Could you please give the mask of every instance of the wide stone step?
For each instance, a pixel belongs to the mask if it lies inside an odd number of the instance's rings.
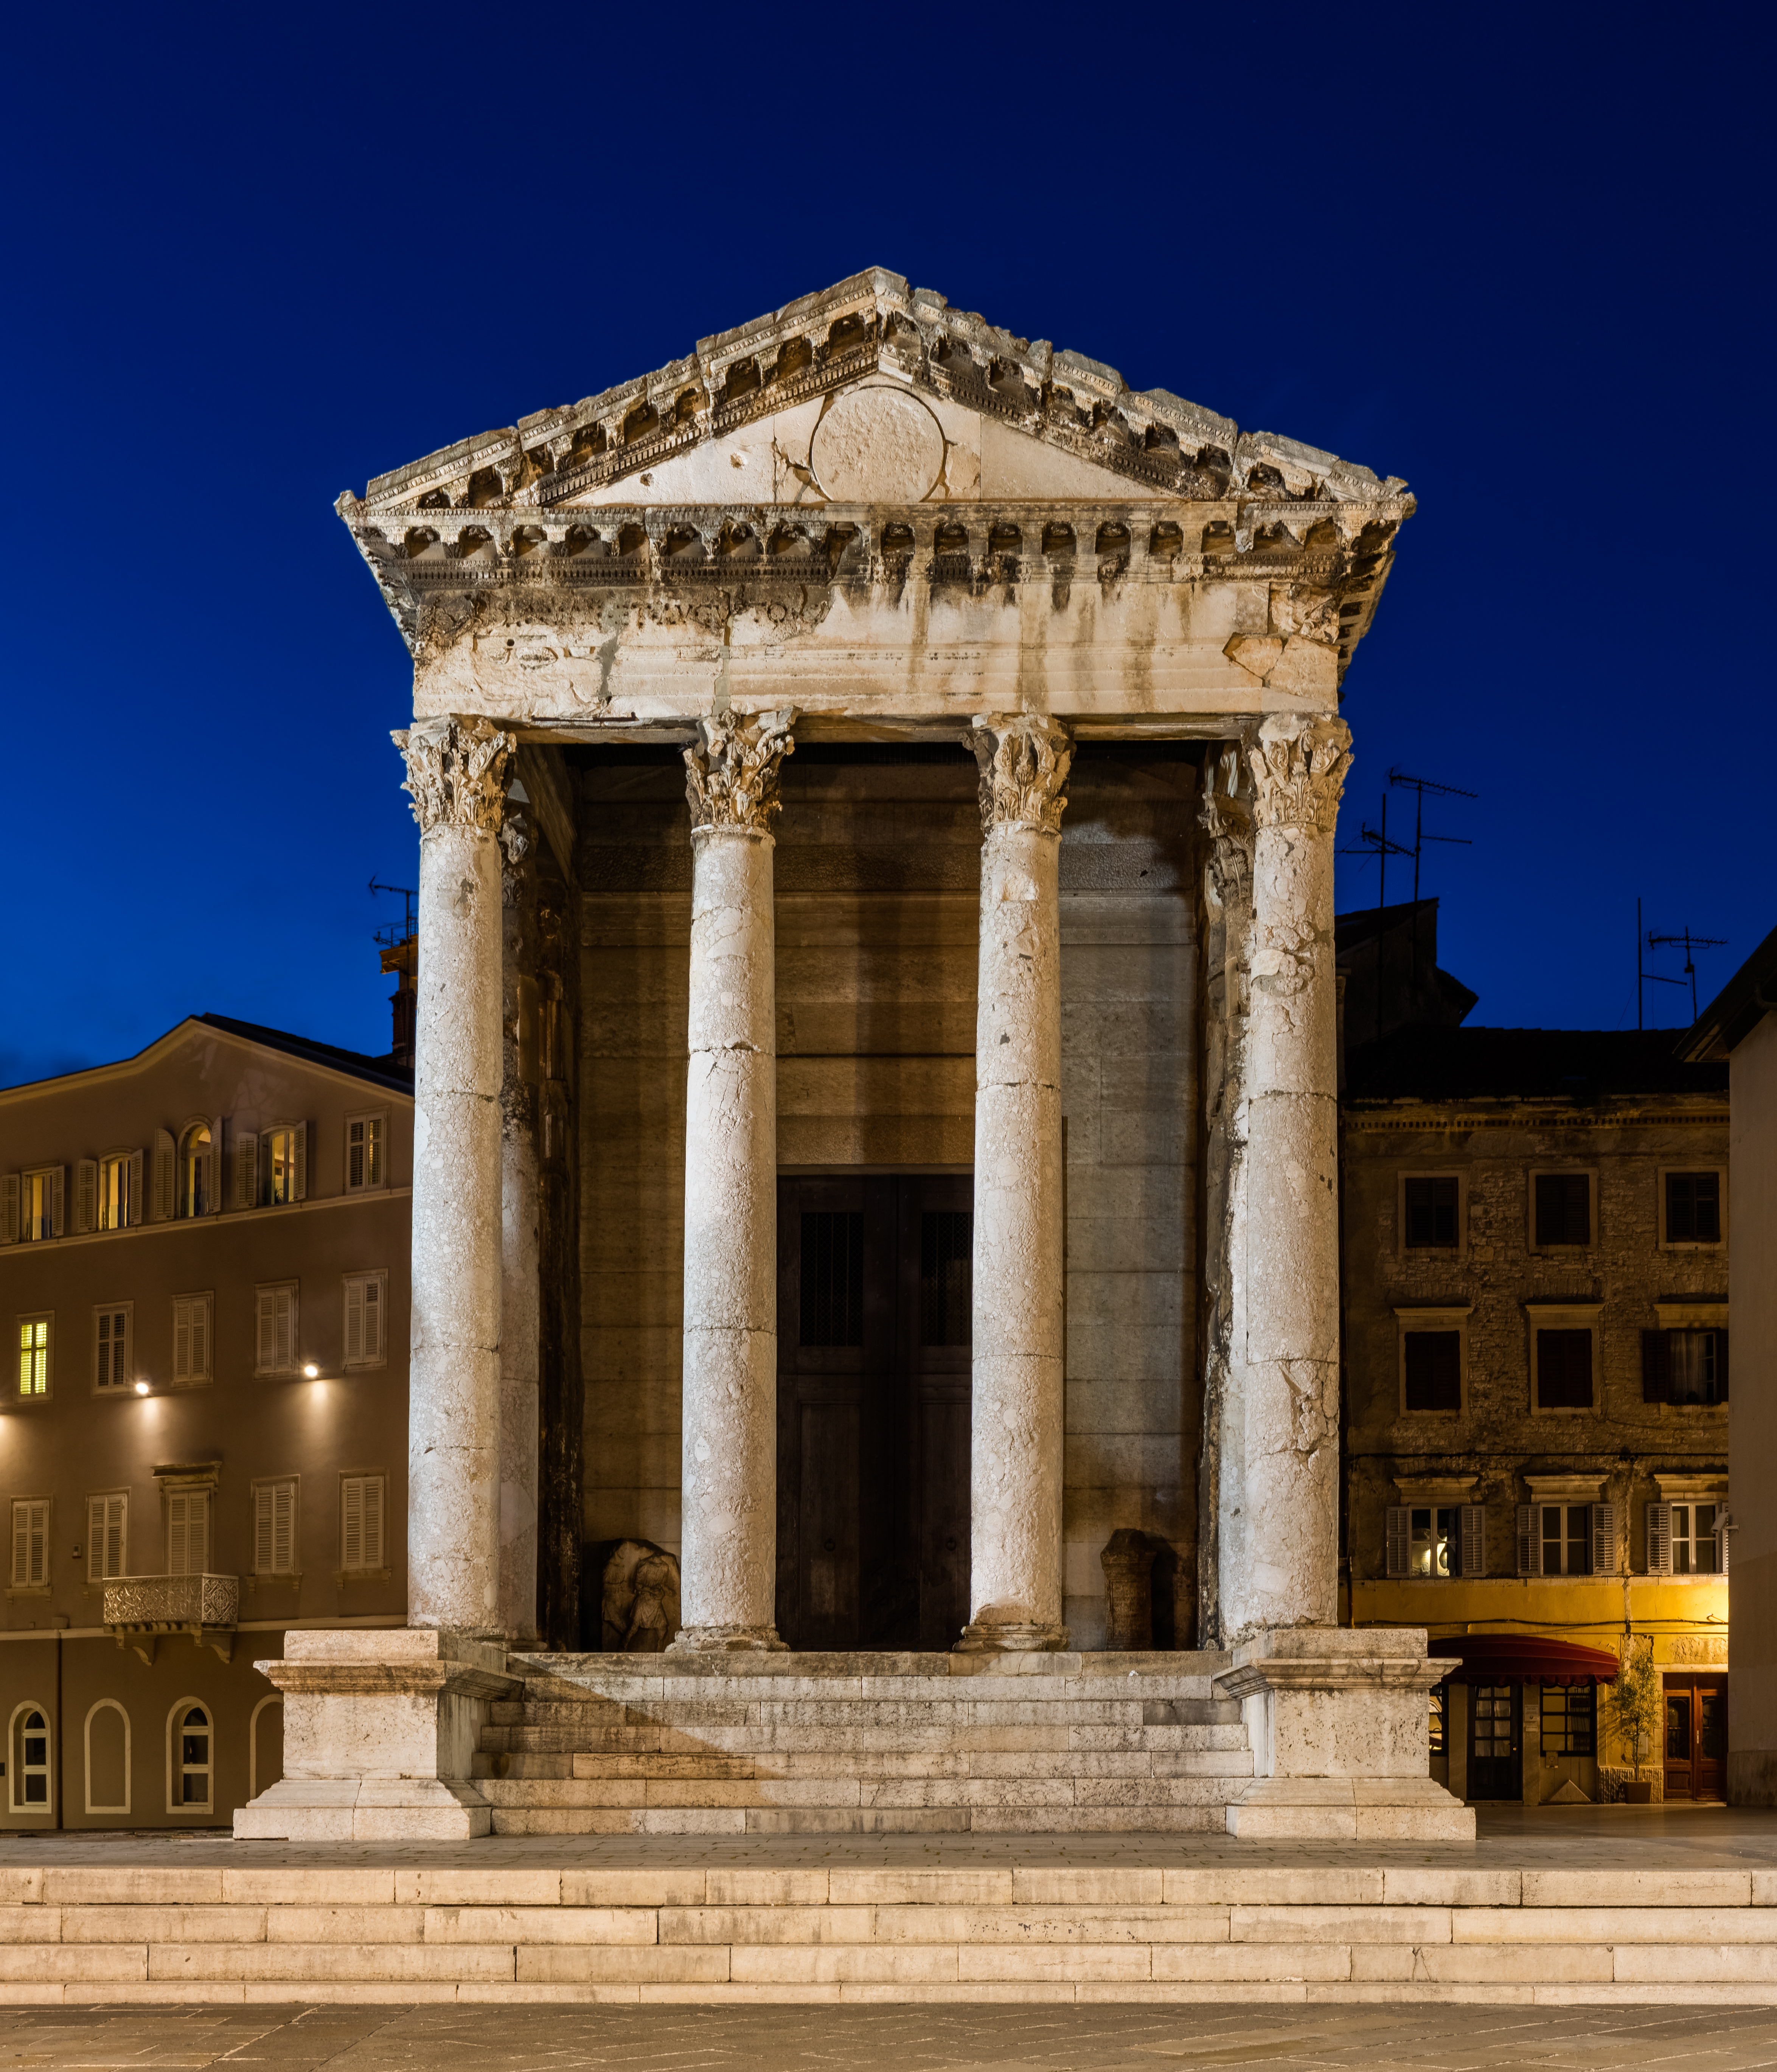
[[[1225,1777],[1099,1778],[891,1779],[848,1777],[704,1780],[484,1778],[478,1783],[484,1797],[495,1807],[556,1808],[727,1807],[807,1806],[819,1807],[1065,1807],[1077,1806],[1225,1806],[1231,1794]]]
[[[1212,1806],[958,1807],[638,1807],[633,1808],[496,1807],[492,1827],[496,1835],[865,1835],[899,1833],[1081,1833],[1221,1832],[1225,1819],[1220,1801]]]

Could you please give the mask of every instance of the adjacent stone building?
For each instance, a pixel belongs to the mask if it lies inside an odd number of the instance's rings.
[[[1340,1132],[1345,1397],[1344,1547],[1352,1623],[1426,1626],[1433,1651],[1464,1659],[1434,1707],[1434,1773],[1464,1798],[1544,1803],[1562,1788],[1617,1796],[1632,1772],[1597,1718],[1598,1687],[1631,1651],[1649,1648],[1660,1679],[1664,1723],[1642,1751],[1655,1796],[1719,1799],[1724,1791],[1728,1670],[1729,1190],[1727,1072],[1720,1064],[1681,1062],[1673,1033],[1507,1030],[1408,1022],[1348,1052]]]
[[[9,1532],[4,1622],[0,1622],[0,1716],[6,1722],[2,1824],[16,1829],[216,1826],[282,1774],[283,1700],[254,1663],[281,1653],[292,1629],[388,1627],[405,1621],[411,1076],[396,1064],[210,1014],[185,1020],[134,1059],[0,1092],[0,1306],[10,1343],[0,1404],[0,1490]]]

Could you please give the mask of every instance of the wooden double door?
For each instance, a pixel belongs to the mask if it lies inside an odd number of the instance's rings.
[[[972,1182],[967,1177],[905,1175],[779,1180],[778,1410],[777,1629],[790,1646],[806,1650],[948,1650],[969,1619]]]
[[[1666,1799],[1718,1800],[1723,1798],[1727,1741],[1727,1682],[1725,1675],[1677,1674],[1664,1673],[1664,1795]]]

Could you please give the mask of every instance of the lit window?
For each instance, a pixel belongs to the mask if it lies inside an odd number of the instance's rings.
[[[1410,1515],[1409,1575],[1422,1578],[1447,1578],[1456,1572],[1459,1511],[1456,1507],[1412,1507]]]
[[[387,1272],[379,1272],[347,1276],[345,1281],[344,1363],[349,1367],[381,1365],[386,1359]]]
[[[22,1398],[37,1399],[47,1396],[49,1388],[52,1316],[45,1314],[18,1319],[18,1394]]]
[[[1578,1576],[1591,1574],[1592,1506],[1583,1504],[1540,1506],[1541,1572],[1545,1576]]]
[[[64,1203],[64,1168],[56,1166],[20,1174],[18,1232],[21,1240],[27,1242],[47,1240],[63,1235]]]
[[[95,1311],[95,1387],[102,1392],[125,1389],[131,1379],[130,1343],[131,1305],[111,1303]]]
[[[11,1507],[12,1531],[11,1587],[34,1589],[47,1587],[48,1578],[50,1503],[47,1498],[14,1499]]]
[[[287,1205],[306,1198],[306,1126],[301,1124],[277,1127],[266,1133],[267,1200],[270,1205]]]
[[[103,1231],[125,1228],[139,1220],[142,1157],[140,1151],[113,1153],[98,1161],[96,1196],[96,1227]]]
[[[209,1124],[200,1122],[188,1126],[181,1140],[179,1151],[177,1215],[182,1218],[198,1218],[210,1213],[216,1207],[215,1149]]]
[[[385,1116],[379,1114],[348,1118],[347,1125],[346,1189],[349,1192],[379,1189],[384,1185],[384,1149]]]
[[[205,1707],[183,1700],[174,1709],[169,1730],[171,1739],[169,1786],[170,1811],[208,1811],[211,1804],[211,1782],[213,1770],[213,1728]]]
[[[1671,1507],[1671,1571],[1675,1575],[1719,1573],[1720,1568],[1716,1522],[1718,1507],[1713,1504],[1673,1503]]]

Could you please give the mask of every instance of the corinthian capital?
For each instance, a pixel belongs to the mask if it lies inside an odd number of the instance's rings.
[[[1310,720],[1294,714],[1266,719],[1249,750],[1249,763],[1255,787],[1255,817],[1258,827],[1299,828],[1330,835],[1334,832],[1344,778],[1351,763],[1349,729],[1340,720]]]
[[[1217,902],[1225,908],[1243,900],[1250,884],[1253,864],[1254,824],[1250,810],[1237,799],[1211,791],[1205,796],[1199,811],[1198,824],[1209,838],[1209,863],[1212,887]]]
[[[987,715],[964,737],[976,756],[979,770],[979,804],[984,835],[998,824],[1020,824],[1058,834],[1067,800],[1061,791],[1071,765],[1074,746],[1065,729],[1044,717],[1030,715]]]
[[[448,717],[425,721],[411,730],[394,731],[391,737],[405,758],[408,775],[402,787],[411,795],[412,812],[423,835],[444,825],[495,835],[500,828],[515,738],[481,717]]]
[[[700,722],[700,742],[683,751],[692,831],[722,827],[768,834],[782,804],[777,792],[782,758],[794,752],[794,709],[753,715],[719,713]]]

